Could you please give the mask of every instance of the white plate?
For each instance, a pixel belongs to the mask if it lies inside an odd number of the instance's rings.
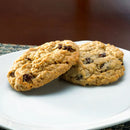
[[[45,129],[62,129],[72,130],[91,129],[102,128],[114,125],[123,122],[130,120],[130,51],[122,49],[124,53],[124,63],[126,68],[125,75],[117,82],[110,85],[105,86],[93,87],[83,87],[76,85],[71,84],[61,80],[57,79],[46,85],[38,89],[34,89],[30,91],[26,92],[17,92],[12,89],[9,84],[6,76],[9,69],[15,59],[21,55],[25,51],[20,51],[4,55],[0,57],[0,66],[1,64],[0,71],[0,125],[12,129],[26,130]],[[78,44],[80,44],[87,41],[79,41]]]

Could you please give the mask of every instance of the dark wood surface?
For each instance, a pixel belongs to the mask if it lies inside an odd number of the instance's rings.
[[[55,40],[60,40],[69,39],[74,41],[85,40],[97,40],[102,41],[106,43],[110,43],[123,48],[130,50],[130,0],[72,0],[51,0],[53,1],[45,0],[12,0],[14,1],[9,0],[1,1],[0,8],[0,42],[3,43],[27,44],[39,45],[45,42]]]

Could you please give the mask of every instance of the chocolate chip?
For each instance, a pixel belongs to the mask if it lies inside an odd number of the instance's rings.
[[[121,65],[124,65],[123,61]]]
[[[66,64],[69,64],[68,60],[67,62],[66,60]]]
[[[86,58],[83,63],[85,64],[89,64],[93,62],[94,61],[90,58]]]
[[[79,80],[83,78],[83,76],[81,74],[76,76],[76,80]]]
[[[24,74],[23,77],[23,82],[32,82],[32,78],[33,78],[35,77],[31,74]]]
[[[54,63],[55,64],[57,64],[56,60]]]
[[[103,54],[99,54],[99,57],[106,57],[106,53],[101,53]]]
[[[62,44],[58,44],[58,49],[61,49],[62,48]]]
[[[106,64],[104,63],[100,65],[100,69],[101,68]]]
[[[15,76],[14,72],[11,72],[10,75],[11,77],[15,77]]]
[[[70,46],[64,46],[63,50],[67,50],[71,52],[74,52],[76,50],[74,49]]]

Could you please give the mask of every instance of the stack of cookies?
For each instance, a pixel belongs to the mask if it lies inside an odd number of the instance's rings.
[[[77,45],[73,42],[69,40],[63,40],[65,41],[60,41],[48,42],[40,46],[33,48],[28,49],[23,55],[16,60],[8,73],[7,77],[10,84],[16,91],[25,91],[30,90],[33,88],[37,88],[42,86],[59,77],[59,76],[63,79],[72,83],[81,85],[85,86],[98,85],[102,85],[111,83],[117,81],[120,77],[124,75],[123,54],[124,56],[123,52],[114,46],[109,44],[105,45],[104,43],[96,41],[88,42],[84,44],[80,45]]]

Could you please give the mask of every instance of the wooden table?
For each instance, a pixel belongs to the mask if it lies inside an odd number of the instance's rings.
[[[38,45],[48,41],[55,40],[60,40],[69,39],[74,41],[85,40],[99,40],[108,43],[108,42],[117,46],[130,50],[130,1],[128,0],[120,1],[122,0],[63,0],[54,0],[50,1],[42,0],[17,0],[9,1],[11,0],[6,0],[1,2],[0,7],[0,42],[3,43],[29,44]]]

